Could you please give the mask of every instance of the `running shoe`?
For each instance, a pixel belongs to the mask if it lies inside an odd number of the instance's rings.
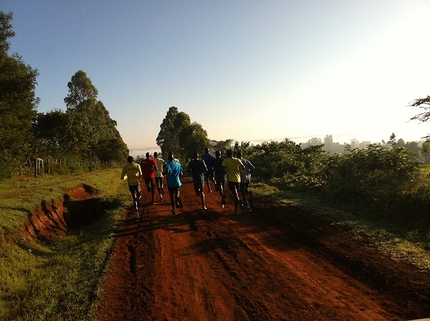
[[[172,213],[172,215],[177,215],[177,212],[173,210]]]
[[[207,210],[207,207],[205,206],[202,207],[203,210]]]
[[[234,214],[238,214],[238,210],[234,210]]]

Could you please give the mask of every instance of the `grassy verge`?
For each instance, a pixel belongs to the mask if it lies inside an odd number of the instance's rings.
[[[368,241],[380,251],[385,254],[396,260],[404,260],[413,264],[423,271],[430,271],[430,228],[426,231],[421,228],[413,228],[404,226],[400,226],[388,221],[383,221],[377,216],[369,215],[364,208],[357,206],[353,206],[345,207],[338,204],[328,203],[321,199],[316,194],[295,192],[290,190],[279,189],[274,186],[261,183],[254,183],[250,186],[250,190],[261,195],[271,196],[276,200],[285,204],[297,206],[310,211],[315,215],[326,219],[330,221],[334,224],[340,224],[348,228],[358,238],[364,238]]]
[[[1,210],[0,219],[0,320],[90,320],[94,302],[107,257],[113,243],[113,234],[120,220],[122,209],[130,204],[129,194],[125,183],[119,180],[120,169],[116,168],[70,177],[51,177],[47,175],[25,181],[11,181],[3,182],[0,187]],[[72,235],[62,237],[57,241],[50,244],[44,244],[32,238],[24,237],[24,225],[29,215],[42,201],[61,200],[65,189],[77,186],[82,183],[98,188],[104,200],[104,213],[101,220],[78,231]]]

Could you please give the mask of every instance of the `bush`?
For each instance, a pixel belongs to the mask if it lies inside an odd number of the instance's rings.
[[[360,199],[364,201],[376,199],[393,194],[397,194],[406,189],[410,189],[411,184],[418,173],[418,169],[412,161],[415,155],[405,149],[400,147],[392,149],[384,146],[373,144],[362,150],[354,149],[344,154],[340,154],[331,158],[326,167],[326,171],[327,181],[324,188],[324,192],[335,199],[354,200]]]

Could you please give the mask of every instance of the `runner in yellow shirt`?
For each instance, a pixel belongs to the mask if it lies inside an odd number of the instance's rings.
[[[128,156],[127,161],[128,163],[124,167],[121,174],[121,180],[127,179],[129,190],[131,193],[136,211],[136,217],[139,218],[138,208],[139,204],[140,194],[141,190],[140,186],[140,182],[142,175],[142,173],[140,165],[134,162],[134,158],[132,156]]]
[[[243,164],[241,160],[233,156],[232,150],[228,150],[226,153],[226,159],[223,160],[222,165],[225,169],[227,176],[227,181],[234,198],[235,208],[234,213],[237,214],[238,212],[238,205],[240,204],[241,211],[245,209],[243,202],[239,199],[240,181],[240,174],[243,169]]]

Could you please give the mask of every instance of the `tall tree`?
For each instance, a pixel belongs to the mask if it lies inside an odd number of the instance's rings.
[[[63,99],[66,104],[67,108],[75,108],[85,102],[89,100],[96,100],[98,94],[98,90],[96,88],[92,83],[90,79],[84,71],[79,70],[72,76],[71,80],[67,85],[69,89],[68,96]]]
[[[176,117],[178,114],[178,108],[172,105],[167,112],[165,117],[162,122],[160,126],[160,130],[156,140],[157,145],[160,146],[162,154],[164,159],[167,159],[168,155],[170,151],[177,155],[179,151],[179,135],[175,131],[175,126],[174,122]]]
[[[36,117],[39,100],[35,95],[35,88],[37,84],[38,71],[30,66],[25,64],[20,56],[16,53],[9,55],[8,51],[10,47],[9,38],[13,37],[15,33],[12,28],[12,24],[13,14],[0,11],[0,138],[0,165],[1,171],[0,176],[4,176],[13,168],[17,167],[26,157],[30,150],[32,139],[32,121]]]
[[[115,150],[111,150],[111,159],[123,158],[128,151],[116,127],[118,123],[109,117],[109,113],[102,102],[97,100],[98,91],[84,71],[80,70],[72,76],[71,81],[67,84],[69,89],[68,94],[64,99],[67,107],[66,114],[66,123],[65,127],[66,135],[66,140],[64,149],[77,153],[83,157],[88,159],[101,157],[105,160],[109,152],[102,150],[110,146]]]
[[[43,114],[45,113],[38,113],[36,120],[34,124],[35,142],[36,153],[43,158],[50,156],[56,158],[60,156],[63,149],[66,144],[66,137],[64,129],[67,123],[67,116],[60,108]]]
[[[15,35],[11,21],[13,20],[13,13],[11,12],[7,13],[7,14],[2,11],[0,11],[0,51],[3,52],[8,52],[10,48],[10,43],[8,39],[14,37]]]
[[[216,151],[217,150],[221,151],[223,153],[229,149],[231,149],[234,141],[234,139],[229,139],[222,141],[218,141],[212,140],[211,143],[212,149]]]
[[[160,127],[160,131],[156,140],[157,144],[161,149],[163,157],[167,158],[168,153],[171,151],[180,159],[185,160],[191,156],[193,152],[203,153],[205,147],[210,147],[210,142],[207,136],[207,133],[199,123],[195,122],[191,122],[190,116],[183,112],[178,112],[177,107],[173,106],[169,108],[169,109]]]
[[[202,125],[196,122],[194,122],[187,126],[183,127],[180,133],[180,145],[182,149],[182,158],[192,158],[193,153],[196,152],[203,154],[203,152],[206,147],[210,147],[210,141],[207,136],[207,132],[203,129]]]

